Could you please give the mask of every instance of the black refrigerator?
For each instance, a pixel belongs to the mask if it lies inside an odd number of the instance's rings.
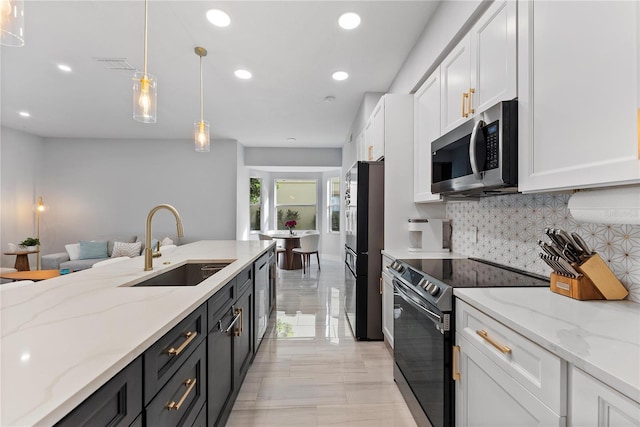
[[[382,259],[381,251],[384,246],[384,162],[358,162],[346,173],[345,186],[345,225],[346,233],[345,256],[345,310],[349,324],[355,337],[360,340],[382,340],[382,301],[380,291],[380,283]]]

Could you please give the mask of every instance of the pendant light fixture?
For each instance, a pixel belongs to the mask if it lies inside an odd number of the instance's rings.
[[[210,124],[203,119],[204,114],[203,85],[202,57],[207,55],[207,50],[201,47],[195,47],[195,52],[200,58],[200,121],[195,123],[195,152],[210,152]]]
[[[5,46],[18,47],[24,46],[24,0],[0,0],[0,44]]]
[[[154,76],[147,73],[147,35],[148,13],[148,0],[145,0],[144,37],[144,72],[136,71],[133,78],[134,82],[133,87],[133,118],[137,121],[144,123],[156,123],[157,119],[157,81]]]

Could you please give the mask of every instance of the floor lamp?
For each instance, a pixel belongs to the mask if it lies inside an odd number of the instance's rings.
[[[45,210],[45,205],[44,205],[42,197],[40,196],[37,201],[36,208],[37,235],[36,236],[39,243],[40,242],[40,217],[41,213]],[[40,270],[40,243],[37,245],[36,262],[36,266],[37,270]]]

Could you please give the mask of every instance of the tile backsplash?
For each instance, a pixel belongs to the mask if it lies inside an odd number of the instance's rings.
[[[482,258],[536,273],[548,276],[551,270],[538,256],[540,249],[537,244],[538,240],[549,240],[544,233],[544,227],[561,228],[569,232],[578,232],[586,241],[608,264],[611,269],[629,291],[628,299],[640,303],[640,225],[613,225],[582,223],[576,221],[571,215],[567,207],[570,194],[540,194],[528,195],[518,194],[483,198],[479,201],[449,202],[446,206],[446,216],[452,222],[452,250],[474,257]]]

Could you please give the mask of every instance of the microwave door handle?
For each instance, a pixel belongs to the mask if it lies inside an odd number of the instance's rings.
[[[481,127],[485,126],[485,121],[481,120],[476,122],[473,128],[470,140],[469,157],[472,171],[474,176],[477,181],[482,179],[481,173],[478,166],[476,156],[476,149],[478,132]]]

